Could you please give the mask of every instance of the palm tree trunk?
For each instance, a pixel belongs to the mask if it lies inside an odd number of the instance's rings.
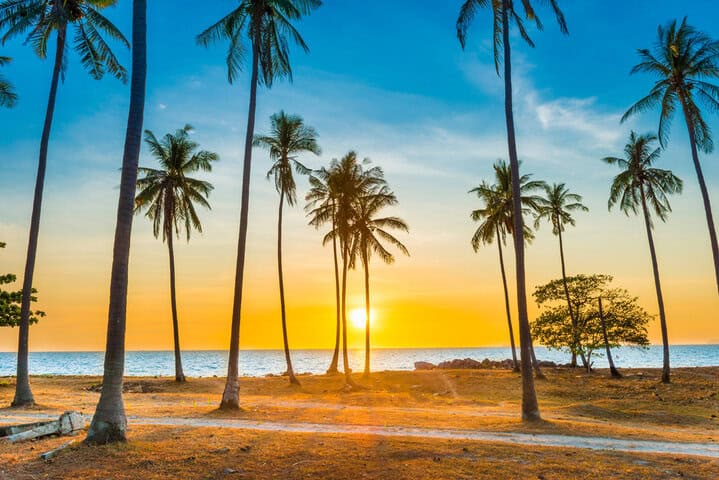
[[[286,314],[284,290],[284,284],[282,262],[282,226],[284,195],[284,191],[281,191],[280,198],[278,220],[278,239],[277,248],[278,270],[279,286],[283,340],[284,351],[287,368],[287,373],[290,383],[294,385],[301,385],[295,376],[293,369],[289,347],[286,319]]]
[[[547,378],[543,373],[541,369],[538,361],[536,357],[532,338],[530,334],[531,361],[534,370],[535,378],[542,380]]]
[[[15,395],[11,406],[26,406],[35,404],[29,381],[29,323],[33,280],[39,234],[40,220],[47,160],[49,141],[54,114],[59,78],[61,72],[66,39],[66,25],[62,24],[58,30],[56,50],[53,72],[44,125],[42,133],[30,228],[26,261],[23,280],[23,287],[21,303],[21,315],[19,323],[18,350]]]
[[[171,224],[167,232],[166,231],[168,248],[170,269],[170,287],[171,305],[173,324],[173,341],[174,349],[175,371],[175,380],[180,383],[186,381],[182,366],[179,336],[179,326],[176,301],[175,265],[174,256],[173,233]]]
[[[610,349],[606,325],[602,302],[602,298],[600,296],[598,299],[598,305],[602,331],[605,348],[610,369],[611,376],[615,378],[621,378],[622,376],[620,372],[616,369]]]
[[[370,300],[369,277],[369,262],[366,254],[364,254],[363,259],[365,287],[365,323],[366,321],[365,330],[365,355],[364,378],[370,378]],[[364,252],[367,251],[365,246]]]
[[[516,260],[516,280],[520,337],[520,346],[522,369],[522,419],[526,421],[535,421],[540,419],[540,415],[531,367],[531,335],[528,318],[526,295],[524,255],[524,238],[521,200],[519,167],[514,126],[511,69],[511,53],[508,12],[510,0],[502,0],[503,45],[504,55],[505,105],[509,157],[511,170],[512,189],[515,254]]]
[[[572,327],[572,331],[574,346],[573,344],[571,359],[571,366],[576,368],[577,360],[577,355],[576,351],[578,348],[578,331],[577,333],[578,324],[577,319],[573,311],[569,292],[567,282],[566,276],[565,261],[563,249],[563,241],[561,229],[558,230],[559,243],[563,285]]]
[[[513,370],[518,373],[520,370],[519,364],[517,359],[513,328],[511,320],[511,314],[508,290],[506,275],[503,258],[502,242],[504,238],[500,235],[500,231],[497,225],[496,231],[499,254],[499,258],[504,292],[505,306],[509,332],[511,349],[513,362]]]
[[[113,253],[106,350],[105,354],[103,384],[100,398],[87,435],[86,442],[98,444],[121,441],[125,441],[127,424],[122,397],[122,389],[124,366],[126,314],[129,257],[138,165],[141,145],[145,103],[147,67],[146,58],[146,0],[133,0],[132,70],[130,104],[124,150]]]
[[[340,346],[341,314],[340,316],[340,285],[338,259],[337,246],[337,241],[336,236],[333,236],[333,250],[336,300],[336,324],[335,347],[331,363],[329,368],[327,371],[328,374],[334,374],[338,373],[338,362]],[[332,232],[336,229],[334,210],[334,200],[333,202],[332,227]]]
[[[641,190],[641,197],[647,235],[650,251],[659,312],[663,346],[663,360],[662,383],[670,383],[670,370],[669,347],[666,319],[657,258],[654,244],[650,214],[646,204],[644,189],[642,185]]]
[[[709,195],[699,160],[694,128],[689,117],[688,112],[684,98],[680,97],[690,140],[692,152],[692,157],[698,180],[702,197],[708,229],[710,237],[710,242],[713,258],[717,287],[719,290],[719,248]]]
[[[231,332],[226,383],[219,409],[239,409],[239,345],[240,323],[247,230],[249,206],[249,195],[251,172],[252,143],[254,132],[258,78],[259,58],[257,50],[253,45],[253,51],[251,83],[243,169],[240,222],[237,253]]]
[[[347,275],[349,255],[348,249],[346,246],[346,240],[342,240],[342,289],[341,293],[342,307],[342,343],[343,365],[346,384],[351,387],[357,387],[351,376],[351,371],[349,364],[347,342],[347,320],[346,297]]]

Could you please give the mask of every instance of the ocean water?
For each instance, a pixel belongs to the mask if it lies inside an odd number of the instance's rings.
[[[512,357],[509,348],[440,348],[436,349],[378,349],[372,351],[371,366],[374,371],[391,370],[413,370],[415,361],[426,361],[434,363],[460,358],[501,360]],[[34,375],[102,375],[104,352],[30,352],[30,372]],[[129,351],[126,356],[125,373],[129,376],[174,376],[174,359],[171,351]],[[227,351],[185,351],[182,356],[185,374],[192,377],[225,376],[227,367]],[[245,376],[261,376],[269,374],[279,374],[285,370],[284,358],[282,350],[243,350],[240,354],[240,373]],[[678,345],[670,347],[671,363],[673,367],[719,366],[719,345]],[[647,349],[625,347],[612,350],[617,368],[644,368],[651,367],[660,368],[662,364],[662,346],[652,346]],[[300,373],[325,373],[332,356],[332,350],[297,350],[292,352],[294,369]],[[16,353],[0,352],[0,376],[10,376],[15,374]],[[537,359],[564,363],[568,362],[569,356],[565,353],[536,347]],[[350,367],[356,370],[363,369],[364,351],[353,349],[350,353]],[[607,366],[605,358],[594,356],[594,367],[602,368]]]

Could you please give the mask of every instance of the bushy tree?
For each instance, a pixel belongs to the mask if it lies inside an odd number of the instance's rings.
[[[16,291],[5,290],[1,288],[2,285],[8,285],[16,282],[16,275],[12,274],[5,274],[0,276],[0,327],[14,327],[19,324],[21,308],[22,290]],[[40,317],[44,317],[46,313],[39,311],[31,311],[29,319],[30,324],[37,323]],[[34,295],[37,291],[33,288],[32,290],[31,301],[36,302],[38,298]],[[0,242],[0,248],[5,248],[5,243]]]
[[[567,277],[566,281],[572,308],[576,321],[576,329],[573,325],[569,311],[562,279],[557,279],[536,288],[533,295],[541,313],[532,325],[532,334],[539,342],[549,348],[567,351],[584,359],[584,368],[591,368],[591,357],[596,351],[605,347],[601,321],[599,314],[598,298],[602,298],[609,347],[614,348],[624,345],[644,347],[648,345],[647,326],[651,317],[626,290],[619,288],[611,288],[612,276],[608,275],[594,274]]]

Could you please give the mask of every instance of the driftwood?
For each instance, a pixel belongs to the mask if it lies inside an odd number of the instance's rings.
[[[77,412],[65,412],[57,420],[9,426],[0,428],[0,438],[3,438],[12,443],[29,440],[50,435],[70,435],[85,428],[86,422],[85,417],[81,414]]]
[[[47,461],[51,459],[61,451],[66,448],[75,443],[77,441],[75,440],[71,440],[67,442],[54,449],[44,453],[40,455],[40,459]]]

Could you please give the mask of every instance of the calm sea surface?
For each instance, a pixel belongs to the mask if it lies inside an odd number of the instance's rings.
[[[428,361],[433,363],[460,358],[501,360],[512,357],[508,348],[468,348],[464,349],[379,349],[373,351],[371,359],[373,370],[413,370],[415,361]],[[102,375],[103,352],[31,352],[30,357],[30,370],[31,374],[72,375]],[[125,371],[128,376],[174,376],[174,363],[172,351],[131,352],[127,352]],[[192,377],[224,376],[226,372],[227,351],[188,351],[183,353],[183,363],[185,374]],[[255,376],[281,373],[285,369],[283,353],[278,350],[251,350],[240,352],[240,370],[242,375]],[[719,366],[719,345],[678,345],[671,347],[671,362],[674,367]],[[662,367],[661,346],[653,346],[646,350],[631,348],[620,348],[612,351],[618,367]],[[298,350],[293,352],[293,364],[297,372],[324,373],[331,359],[332,350]],[[15,375],[15,353],[0,352],[0,376]],[[569,358],[567,354],[538,347],[536,352],[538,359],[566,363]],[[350,351],[350,367],[361,371],[363,364],[363,350]],[[605,367],[607,361],[603,358],[594,358],[595,367]]]

